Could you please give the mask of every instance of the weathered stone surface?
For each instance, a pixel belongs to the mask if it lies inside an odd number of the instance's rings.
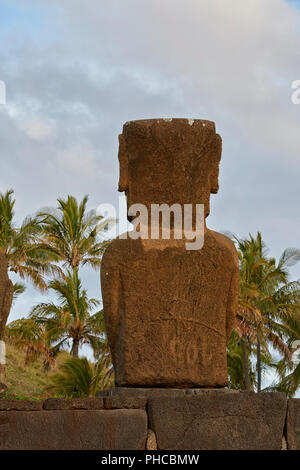
[[[288,402],[287,416],[286,425],[286,432],[287,444],[288,450],[300,450],[300,399],[289,399]]]
[[[18,411],[0,412],[0,450],[141,450],[145,449],[147,434],[147,416],[145,410],[62,410],[60,411],[44,411],[31,413]]]
[[[253,392],[226,393],[207,391],[207,393],[183,397],[177,396],[151,398],[148,404],[149,426],[156,434],[158,449],[181,450],[281,450],[286,411],[286,398],[284,393],[261,393],[257,394]]]
[[[103,256],[101,274],[102,291],[106,326],[113,359],[117,386],[152,387],[224,387],[228,384],[226,350],[227,340],[231,332],[236,311],[238,284],[238,262],[234,244],[225,236],[205,228],[203,249],[186,250],[186,239],[116,239],[109,246]],[[215,131],[215,124],[209,121],[178,119],[159,119],[129,122],[124,125],[119,148],[120,172],[119,191],[126,191],[128,206],[134,203],[144,204],[150,211],[151,204],[204,204],[206,217],[209,213],[209,195],[218,191],[218,171],[221,152],[221,138]]]
[[[217,193],[219,188],[218,181],[218,174],[222,148],[221,137],[216,133],[215,124],[209,120],[167,119],[151,119],[125,122],[122,133],[119,137],[119,158],[120,168],[119,191],[126,191],[128,207],[136,203],[146,205],[150,212],[150,206],[154,203],[171,205],[175,202],[182,203],[204,203],[206,207],[206,217],[209,213],[209,203],[210,193]]]
[[[147,399],[146,397],[138,396],[119,396],[115,395],[117,396],[112,396],[104,397],[104,408],[107,409],[143,409],[146,407]]]
[[[21,400],[17,400],[1,398],[0,401],[0,411],[8,411],[12,410],[19,411],[37,411],[42,410],[43,406],[43,401],[37,401]]]
[[[141,398],[149,400],[148,399],[156,397],[181,397],[198,395],[215,391],[218,393],[238,393],[240,391],[223,388],[212,389],[200,388],[184,388],[180,389],[170,388],[141,388],[119,387],[114,387],[108,391],[110,397],[118,397],[123,400],[129,400],[132,402]]]
[[[44,410],[65,410],[80,409],[84,410],[95,409],[103,409],[103,399],[100,397],[88,397],[86,398],[74,398],[70,399],[58,398],[51,398],[44,401],[43,406]]]

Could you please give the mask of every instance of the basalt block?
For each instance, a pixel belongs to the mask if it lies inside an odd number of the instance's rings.
[[[39,400],[32,401],[30,400],[21,400],[9,399],[1,398],[0,401],[0,411],[38,411],[42,410],[43,406],[43,401]]]
[[[59,398],[49,398],[43,402],[43,408],[46,410],[63,410],[82,409],[84,410],[103,409],[103,399],[100,397],[88,397],[84,398],[73,398],[69,399]]]
[[[38,411],[31,413],[20,411],[0,411],[0,450],[141,450],[145,449],[147,434],[147,416],[144,410],[59,410],[55,411]]]
[[[149,425],[156,435],[158,448],[163,450],[281,450],[287,403],[284,393],[257,393],[251,392],[229,393],[207,391],[198,395],[182,396],[158,397],[150,398],[148,403]]]
[[[147,397],[131,395],[128,394],[126,397],[126,395],[120,396],[122,395],[108,396],[103,398],[104,402],[104,408],[107,409],[145,409],[147,401]]]
[[[286,425],[286,432],[287,444],[288,450],[300,450],[300,399],[289,399],[288,402],[287,416]]]
[[[227,393],[239,393],[239,391],[225,388],[208,389],[202,388],[183,388],[179,389],[173,388],[149,388],[119,387],[115,387],[108,390],[108,394],[109,398],[117,399],[121,403],[135,404],[140,402],[140,400],[142,404],[145,400],[147,401],[152,398],[175,397],[184,397],[189,396],[202,395],[208,392]]]

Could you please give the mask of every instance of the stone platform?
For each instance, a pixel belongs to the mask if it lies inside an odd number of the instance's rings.
[[[158,449],[167,450],[210,450],[246,450],[256,449],[281,450],[286,416],[287,402],[285,394],[281,393],[261,393],[233,391],[225,388],[215,389],[166,389],[154,388],[150,389],[136,388],[120,388],[112,388],[108,393],[113,397],[134,399],[143,397],[147,398],[147,409],[150,429],[155,433]]]
[[[139,400],[132,406],[119,399],[86,398],[84,399],[49,399],[43,402],[20,400],[12,400],[0,399],[0,450],[133,450],[145,450],[147,434],[147,415],[145,409],[145,400]]]
[[[50,399],[38,402],[34,401],[0,399],[0,450],[14,449],[27,450],[77,449],[81,450],[208,450],[282,450],[282,441],[287,442],[287,449],[300,449],[300,399],[286,400],[284,393],[261,393],[232,391],[227,389],[156,389],[114,388],[107,391],[99,393],[100,397],[81,399]]]

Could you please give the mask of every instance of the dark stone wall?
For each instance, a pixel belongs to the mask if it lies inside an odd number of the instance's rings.
[[[251,449],[278,450],[282,449],[282,441],[287,442],[287,449],[300,449],[300,399],[292,399],[288,401],[283,393],[268,393],[238,392],[222,389],[218,390],[188,389],[182,390],[118,388],[99,394],[103,396],[80,399],[50,399],[43,401],[11,400],[0,398],[0,450],[130,450],[159,449],[182,450],[227,449],[246,450]]]
[[[300,450],[300,399],[289,399],[288,402],[287,412],[286,427],[287,444],[289,450]]]
[[[192,450],[200,449],[205,450],[281,450],[286,411],[286,399],[284,394],[278,393],[229,393],[211,392],[206,394],[181,397],[150,398],[148,407],[150,427],[155,432],[159,449],[177,450],[181,449]]]
[[[12,400],[0,399],[0,450],[109,450],[113,449],[120,450],[140,450],[145,449],[147,434],[147,414],[145,410],[146,400],[138,400],[135,404],[131,404],[117,397],[113,399],[91,398],[81,399],[49,399],[43,402],[32,402],[24,400]]]

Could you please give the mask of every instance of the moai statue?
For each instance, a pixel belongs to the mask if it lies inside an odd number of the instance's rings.
[[[3,340],[4,336],[5,328],[7,320],[11,307],[13,295],[13,285],[11,281],[8,277],[7,268],[7,263],[5,255],[0,251],[0,394],[2,389],[4,386],[1,382],[4,378],[5,362],[5,344]]]
[[[182,239],[144,238],[132,239],[130,235],[118,237],[109,246],[103,256],[101,272],[102,292],[106,327],[114,365],[116,386],[141,387],[172,387],[176,388],[199,387],[223,387],[228,385],[226,351],[227,341],[232,330],[237,307],[238,289],[238,261],[234,244],[226,236],[208,229],[204,222],[204,242],[201,249],[187,249],[184,233]],[[150,213],[153,204],[181,204],[203,204],[205,218],[209,215],[210,193],[218,193],[218,177],[222,143],[212,121],[180,119],[152,119],[127,122],[119,139],[119,156],[120,170],[119,191],[126,191],[128,210],[134,204],[143,204]],[[132,221],[132,213],[127,219]]]

